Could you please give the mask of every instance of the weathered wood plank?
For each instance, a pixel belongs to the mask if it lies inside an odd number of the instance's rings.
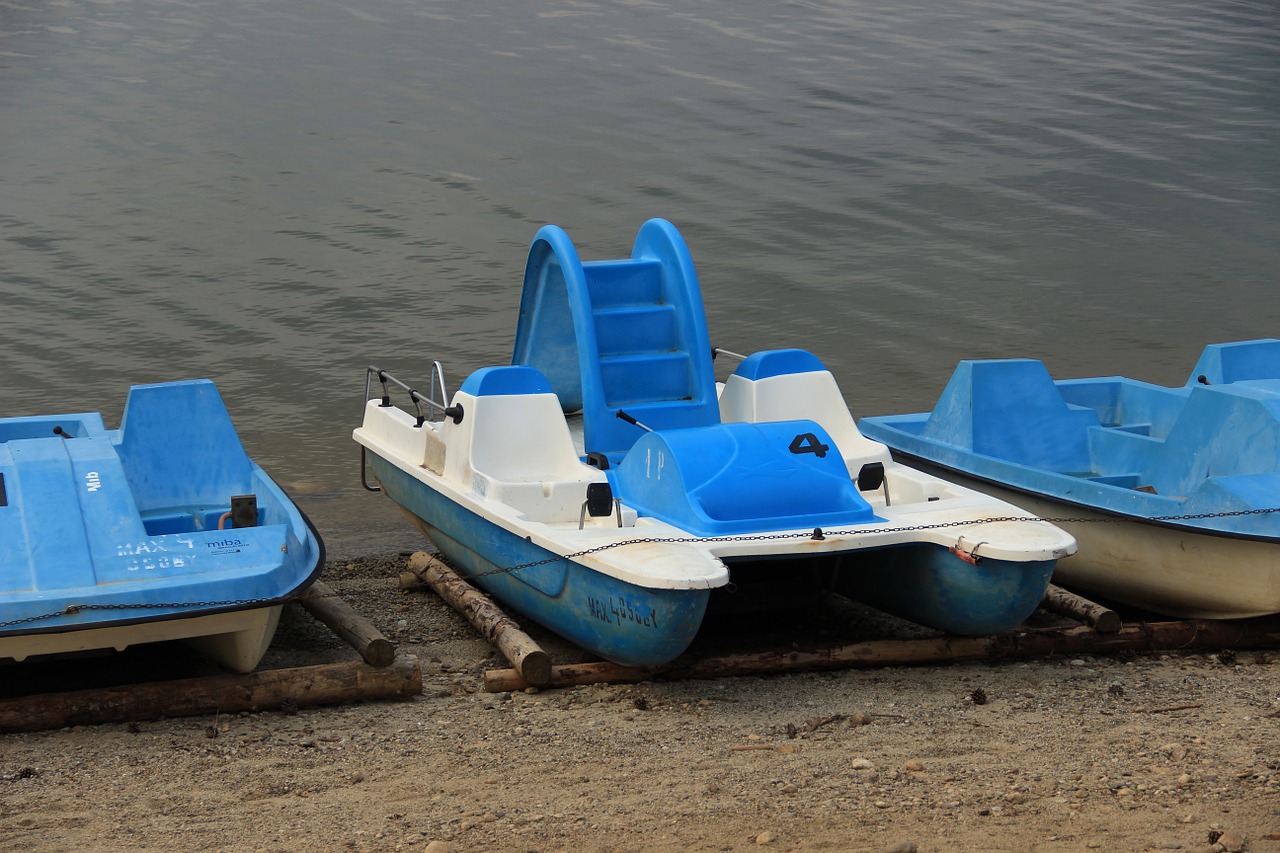
[[[146,720],[157,718],[269,710],[417,696],[423,691],[421,669],[416,656],[401,656],[385,667],[374,667],[355,661],[228,675],[220,675],[28,696],[0,701],[0,732],[35,731],[82,725]]]
[[[299,603],[310,613],[358,652],[369,665],[379,667],[389,666],[396,657],[396,645],[387,638],[368,620],[343,601],[332,588],[320,581],[316,581],[300,596]]]
[[[1108,654],[1127,651],[1194,650],[1233,648],[1268,648],[1280,646],[1280,617],[1235,621],[1196,620],[1131,624],[1105,635],[1090,627],[1022,629],[989,636],[969,637],[945,636],[917,639],[881,640],[802,650],[793,649],[693,659],[682,658],[662,667],[640,669],[603,662],[553,667],[547,686],[561,687],[602,682],[636,682],[658,677],[669,679],[714,678],[847,668],[893,666],[1037,657],[1059,654]],[[517,690],[530,686],[513,670],[493,670],[485,673],[484,686],[490,692]]]
[[[516,669],[523,681],[529,685],[540,686],[549,683],[552,670],[550,658],[545,651],[485,595],[470,584],[451,568],[436,558],[424,552],[416,552],[409,559],[407,568],[432,588],[443,599],[457,610],[498,649]]]

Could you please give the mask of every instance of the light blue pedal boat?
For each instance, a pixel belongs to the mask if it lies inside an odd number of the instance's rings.
[[[363,423],[354,433],[367,466],[388,496],[409,512],[432,542],[465,576],[513,608],[605,659],[628,665],[661,665],[682,653],[700,627],[713,590],[764,590],[763,598],[783,600],[799,590],[822,587],[854,595],[907,618],[954,633],[985,633],[1017,625],[1040,603],[1056,560],[1074,551],[1072,537],[1009,506],[891,462],[887,448],[860,436],[833,377],[816,357],[802,350],[771,350],[746,357],[722,386],[717,384],[698,280],[687,247],[672,224],[655,218],[641,227],[629,259],[582,262],[564,230],[544,226],[531,244],[511,365],[477,369],[448,400],[438,362],[423,394],[376,367],[369,367]],[[393,385],[408,393],[409,409],[391,404]],[[368,400],[375,379],[383,394]]]
[[[274,634],[284,600],[313,582],[323,562],[323,544],[306,517],[245,452],[215,386],[208,379],[132,387],[119,430],[107,430],[99,413],[88,413],[0,419],[0,659],[24,660],[41,655],[123,648],[143,643],[183,639],[231,669],[246,672],[257,666]]]
[[[1041,362],[1028,359],[961,361],[932,412],[861,419],[861,432],[892,447],[897,458],[989,492],[1057,523],[1078,538],[1081,552],[1057,571],[1057,582],[1150,610],[1183,617],[1237,618],[1280,613],[1280,360],[1280,340],[1268,339],[1209,345],[1182,387],[1166,387],[1120,377],[1053,380]]]

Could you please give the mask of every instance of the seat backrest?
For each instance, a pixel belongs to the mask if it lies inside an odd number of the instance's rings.
[[[1067,406],[1042,362],[1030,359],[961,361],[923,430],[923,437],[1017,464],[1066,473],[1084,473],[1091,469],[1087,427],[1100,425],[1094,410]]]

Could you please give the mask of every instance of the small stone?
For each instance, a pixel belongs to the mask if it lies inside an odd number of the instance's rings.
[[[852,759],[851,764],[852,769],[857,770],[870,770],[875,768],[873,762],[868,759],[859,757]]]
[[[1230,831],[1224,831],[1218,838],[1217,842],[1218,848],[1227,853],[1241,853],[1244,849],[1244,838],[1236,832]]]
[[[782,787],[781,792],[786,795],[793,795],[797,794],[799,789],[796,785],[792,784],[787,784]]]
[[[1263,839],[1268,840],[1280,840],[1280,827],[1278,827],[1269,831],[1262,836]]]
[[[1177,850],[1182,849],[1182,844],[1175,841],[1163,841],[1158,845],[1160,849],[1173,850]]]
[[[882,853],[918,853],[918,845],[913,841],[908,840],[901,841],[885,849]]]
[[[1177,781],[1178,787],[1187,787],[1192,783],[1193,777],[1189,774],[1184,773],[1179,775]]]
[[[1025,794],[1018,791],[1010,791],[1005,796],[1005,801],[1011,804],[1020,804],[1025,803],[1026,799]]]
[[[911,759],[904,764],[904,768],[908,771],[913,772],[920,772],[924,770],[924,765],[919,759]]]
[[[1070,661],[1070,666],[1075,667],[1082,667],[1086,665],[1086,662],[1082,659],[1074,659]]]
[[[766,845],[772,843],[776,837],[774,833],[769,831],[765,831],[756,836],[755,843],[759,845]]]
[[[424,853],[452,853],[452,846],[447,842],[439,840],[433,840],[426,845],[424,849]]]
[[[849,726],[857,727],[858,726],[868,725],[874,720],[869,713],[861,711],[855,711],[848,716],[847,720]]]

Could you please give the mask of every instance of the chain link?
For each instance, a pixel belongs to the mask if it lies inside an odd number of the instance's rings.
[[[797,532],[706,537],[640,537],[608,543],[571,553],[467,575],[471,579],[511,573],[564,560],[570,560],[633,544],[680,544],[788,540],[853,535],[871,532],[882,534],[908,532],[1006,522],[1063,524],[1096,523],[1124,523],[1131,519],[1106,517],[1067,517],[1001,516],[977,519],[930,523],[917,525],[853,530],[823,530],[817,528],[812,532]],[[1,622],[0,630],[87,611],[180,609],[191,608],[247,608],[251,606],[284,603],[301,597],[302,593],[294,593],[282,598],[160,603],[75,604],[57,611]],[[1181,515],[1154,516],[1143,520],[1162,521],[1196,520],[1257,515],[1280,512],[1280,507]]]
[[[62,616],[75,615],[85,611],[144,610],[180,610],[188,608],[227,608],[248,609],[252,606],[281,603],[300,596],[292,595],[284,598],[274,599],[259,598],[213,601],[153,603],[77,604],[69,605],[60,610],[12,620],[0,622],[0,629],[5,629],[21,625],[34,623]]]
[[[930,523],[917,525],[855,530],[823,530],[817,528],[812,532],[802,532],[706,537],[636,538],[609,543],[569,554],[555,556],[517,565],[466,575],[469,579],[516,572],[521,570],[564,560],[569,560],[632,544],[681,544],[800,539],[819,537],[853,535],[871,532],[879,534],[908,532],[1005,522],[1062,524],[1069,523],[1126,523],[1129,519],[1097,516],[1093,517],[1067,517],[1002,516],[977,519]],[[1189,520],[1255,515],[1280,512],[1280,507],[1183,515],[1156,516],[1146,520],[1162,521]]]

